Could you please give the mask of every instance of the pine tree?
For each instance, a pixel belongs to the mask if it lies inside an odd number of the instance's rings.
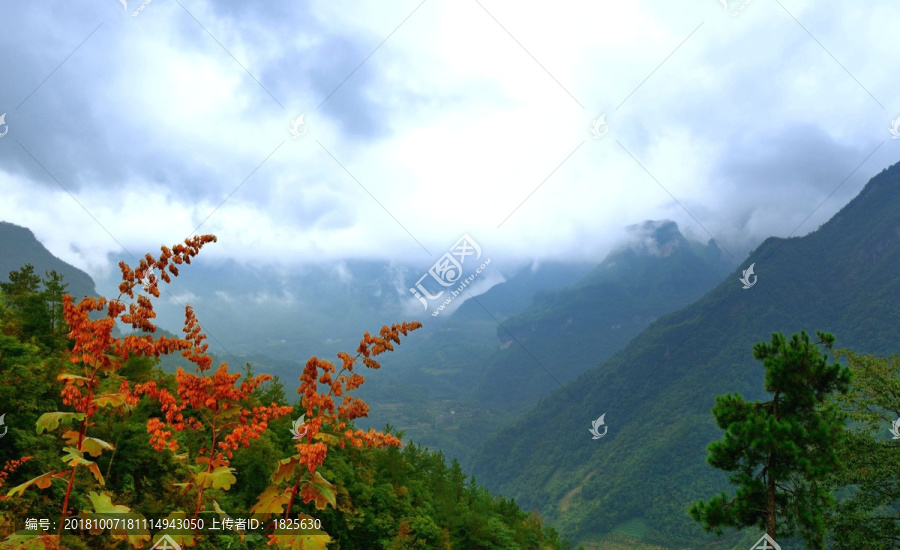
[[[707,530],[722,535],[722,527],[759,527],[773,538],[800,535],[809,548],[823,548],[825,535],[824,515],[833,505],[833,498],[824,485],[825,478],[838,467],[837,446],[843,436],[843,424],[836,408],[825,401],[831,394],[847,392],[851,375],[849,370],[838,363],[829,364],[827,353],[823,356],[817,345],[831,350],[835,339],[832,334],[817,332],[820,341],[811,343],[807,334],[803,332],[787,343],[782,333],[773,333],[770,345],[760,341],[754,348],[754,357],[765,366],[765,389],[772,397],[766,402],[749,402],[737,393],[718,396],[712,412],[719,427],[725,430],[724,439],[709,445],[708,463],[715,468],[730,472],[729,481],[738,487],[732,499],[725,493],[697,503],[689,509],[691,516]]]

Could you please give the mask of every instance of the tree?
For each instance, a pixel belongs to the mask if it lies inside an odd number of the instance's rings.
[[[892,425],[900,415],[900,355],[884,358],[841,350],[835,353],[838,358],[846,358],[854,377],[849,391],[844,395],[837,395],[833,400],[845,412],[853,424],[837,453],[846,467],[835,473],[830,480],[833,489],[839,497],[839,503],[827,519],[833,545],[836,550],[853,549],[879,550],[896,547],[900,540],[900,448],[898,441],[889,437],[889,430],[896,429]]]
[[[690,515],[707,530],[722,535],[722,527],[738,528],[758,526],[771,537],[801,535],[809,548],[823,548],[825,533],[824,516],[835,500],[822,483],[839,465],[836,449],[843,436],[842,415],[825,399],[835,393],[846,393],[851,377],[849,369],[837,363],[829,364],[827,354],[823,356],[817,345],[831,350],[835,339],[833,334],[818,332],[819,342],[811,343],[807,334],[803,332],[787,343],[782,333],[773,333],[770,345],[760,341],[754,347],[754,357],[765,366],[765,390],[773,396],[766,402],[749,402],[737,393],[718,396],[712,412],[719,427],[725,430],[724,439],[709,445],[708,463],[715,468],[730,472],[729,481],[738,487],[732,499],[724,492],[705,503],[702,499],[690,508]]]
[[[27,339],[33,339],[51,349],[60,349],[65,346],[65,336],[66,330],[62,307],[63,297],[66,293],[67,284],[63,282],[63,276],[55,271],[46,272],[43,280],[34,272],[34,268],[30,263],[17,270],[8,273],[8,282],[0,282],[0,292],[7,297],[10,319],[9,328]]]

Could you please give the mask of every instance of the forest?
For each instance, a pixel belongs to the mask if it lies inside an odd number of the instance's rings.
[[[417,321],[384,326],[374,335],[366,332],[355,350],[337,354],[338,364],[311,356],[297,377],[296,397],[290,398],[289,381],[257,372],[249,362],[237,372],[213,361],[197,314],[187,305],[182,337],[158,335],[153,306],[162,290],[215,236],[203,235],[146,256],[134,267],[121,263],[120,294],[113,299],[86,297],[75,303],[62,275],[52,270],[39,275],[30,263],[12,272],[0,286],[0,411],[4,437],[0,451],[0,526],[1,548],[155,548],[429,549],[572,549],[570,540],[513,500],[494,494],[465,473],[458,462],[412,442],[388,425],[382,431],[357,429],[353,421],[368,416],[368,405],[352,393],[380,368],[383,357],[422,326]],[[813,340],[803,331],[788,338],[779,332],[753,346],[753,357],[764,370],[764,398],[752,402],[736,392],[717,396],[711,415],[723,438],[708,445],[708,472],[723,471],[734,491],[720,491],[723,483],[700,484],[708,496],[674,513],[722,539],[703,547],[744,547],[762,531],[792,548],[894,549],[900,541],[900,462],[896,453],[900,424],[900,355],[883,358],[834,348],[836,336],[820,331]],[[162,369],[160,358],[176,355],[193,368]],[[604,498],[587,492],[581,498]]]
[[[338,364],[312,356],[298,375],[295,395],[289,381],[256,372],[250,363],[236,372],[225,363],[214,365],[197,314],[187,305],[183,337],[156,336],[153,303],[164,286],[216,237],[207,234],[145,256],[134,268],[122,262],[120,294],[112,299],[87,297],[75,303],[57,271],[38,274],[30,264],[12,272],[0,286],[0,416],[5,428],[0,454],[0,548],[188,548],[397,549],[416,548],[565,549],[573,547],[534,512],[523,511],[513,500],[493,495],[441,454],[402,440],[403,434],[386,425],[383,431],[355,429],[354,420],[365,416],[369,406],[351,393],[366,381],[359,367],[377,371],[381,354],[391,351],[421,324],[402,323],[364,334],[357,349],[338,355]],[[159,366],[160,358],[176,354],[193,367],[165,373]]]

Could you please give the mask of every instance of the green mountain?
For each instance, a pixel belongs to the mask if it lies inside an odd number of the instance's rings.
[[[726,263],[720,249],[711,240],[706,246],[686,239],[673,221],[648,221],[628,227],[629,239],[608,254],[602,263],[571,288],[537,293],[532,307],[504,321],[495,331],[501,347],[489,363],[474,396],[483,401],[502,401],[508,411],[522,411],[561,383],[568,382],[622,348],[658,317],[686,306],[699,298],[717,283],[733,267]]]
[[[716,395],[737,391],[749,399],[763,398],[763,367],[751,357],[754,342],[768,341],[772,332],[829,331],[837,336],[837,347],[884,356],[896,351],[900,333],[900,188],[900,165],[895,165],[872,178],[861,193],[828,222],[804,238],[768,238],[737,270],[695,304],[657,319],[621,351],[550,396],[492,438],[480,450],[469,469],[486,485],[516,499],[525,508],[537,507],[547,519],[585,544],[604,536],[627,531],[648,542],[670,547],[696,546],[705,543],[721,548],[687,516],[690,504],[729,488],[720,472],[705,464],[708,443],[722,438],[710,412]],[[602,414],[609,433],[593,440],[588,428]],[[754,285],[746,290],[738,279],[752,263],[756,277]]]
[[[54,270],[64,276],[64,280],[68,285],[67,290],[77,299],[86,296],[97,296],[94,282],[88,274],[54,256],[40,243],[29,229],[6,222],[0,221],[0,281],[7,281],[9,272],[18,270],[26,264],[32,264],[35,268],[35,273],[43,278],[46,271]]]
[[[648,221],[628,228],[629,237],[598,265],[562,289],[533,292],[530,306],[514,315],[505,315],[514,299],[521,302],[522,289],[534,286],[517,280],[528,277],[527,271],[465,303],[438,329],[410,342],[396,362],[418,366],[381,374],[371,386],[373,427],[380,427],[378,419],[389,418],[390,423],[407,432],[409,439],[440,450],[467,465],[473,451],[507,422],[559,386],[555,381],[567,382],[618,351],[658,316],[678,309],[701,297],[730,270],[716,245],[687,241],[672,221]]]

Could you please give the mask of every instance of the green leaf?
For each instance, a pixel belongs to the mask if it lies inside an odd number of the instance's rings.
[[[114,447],[108,442],[98,439],[90,437],[86,437],[82,442],[81,448],[92,456],[97,457],[101,454],[103,450],[114,450]]]
[[[12,488],[7,494],[8,497],[11,497],[23,494],[25,489],[26,489],[31,485],[36,484],[41,490],[49,487],[54,477],[62,477],[54,470],[41,475],[18,486]],[[66,474],[71,473],[68,471],[64,472],[60,472]]]
[[[329,482],[317,471],[313,475],[311,480],[303,482],[303,486],[314,495],[313,499],[318,510],[325,509],[329,503],[332,507],[336,507],[336,502],[334,486]]]
[[[301,457],[300,455],[293,455],[293,456],[280,460],[277,468],[271,479],[276,483],[280,483],[293,478],[295,474],[297,466]]]
[[[84,413],[63,412],[49,412],[41,415],[36,422],[37,430],[37,434],[41,434],[44,431],[53,431],[58,428],[60,422],[80,421],[84,419],[85,415]]]
[[[329,433],[319,431],[313,438],[315,440],[320,440],[331,446],[339,445],[341,438]]]
[[[66,452],[61,459],[70,466],[82,465],[87,466],[93,462],[83,458],[83,453],[74,447],[64,447],[62,450]]]
[[[110,406],[114,408],[121,407],[126,403],[124,393],[116,393],[112,394],[108,394],[97,396],[92,400],[98,407],[102,408],[106,406]]]
[[[250,510],[250,514],[259,514],[263,516],[263,520],[267,519],[271,514],[282,514],[286,505],[290,500],[290,492],[286,489],[282,489],[276,485],[271,485],[258,497],[257,502]]]
[[[210,472],[201,472],[196,477],[197,483],[200,487],[207,488],[211,487],[217,489],[229,490],[236,479],[234,475],[235,469],[226,466],[222,466]]]
[[[68,373],[64,373],[57,376],[58,381],[72,380],[76,380],[76,384],[79,386],[83,386],[87,382],[91,380],[86,377],[78,375]]]
[[[127,506],[121,505],[114,505],[111,500],[111,495],[106,492],[100,493],[90,492],[88,496],[91,501],[94,511],[99,514],[124,514],[132,511]]]

